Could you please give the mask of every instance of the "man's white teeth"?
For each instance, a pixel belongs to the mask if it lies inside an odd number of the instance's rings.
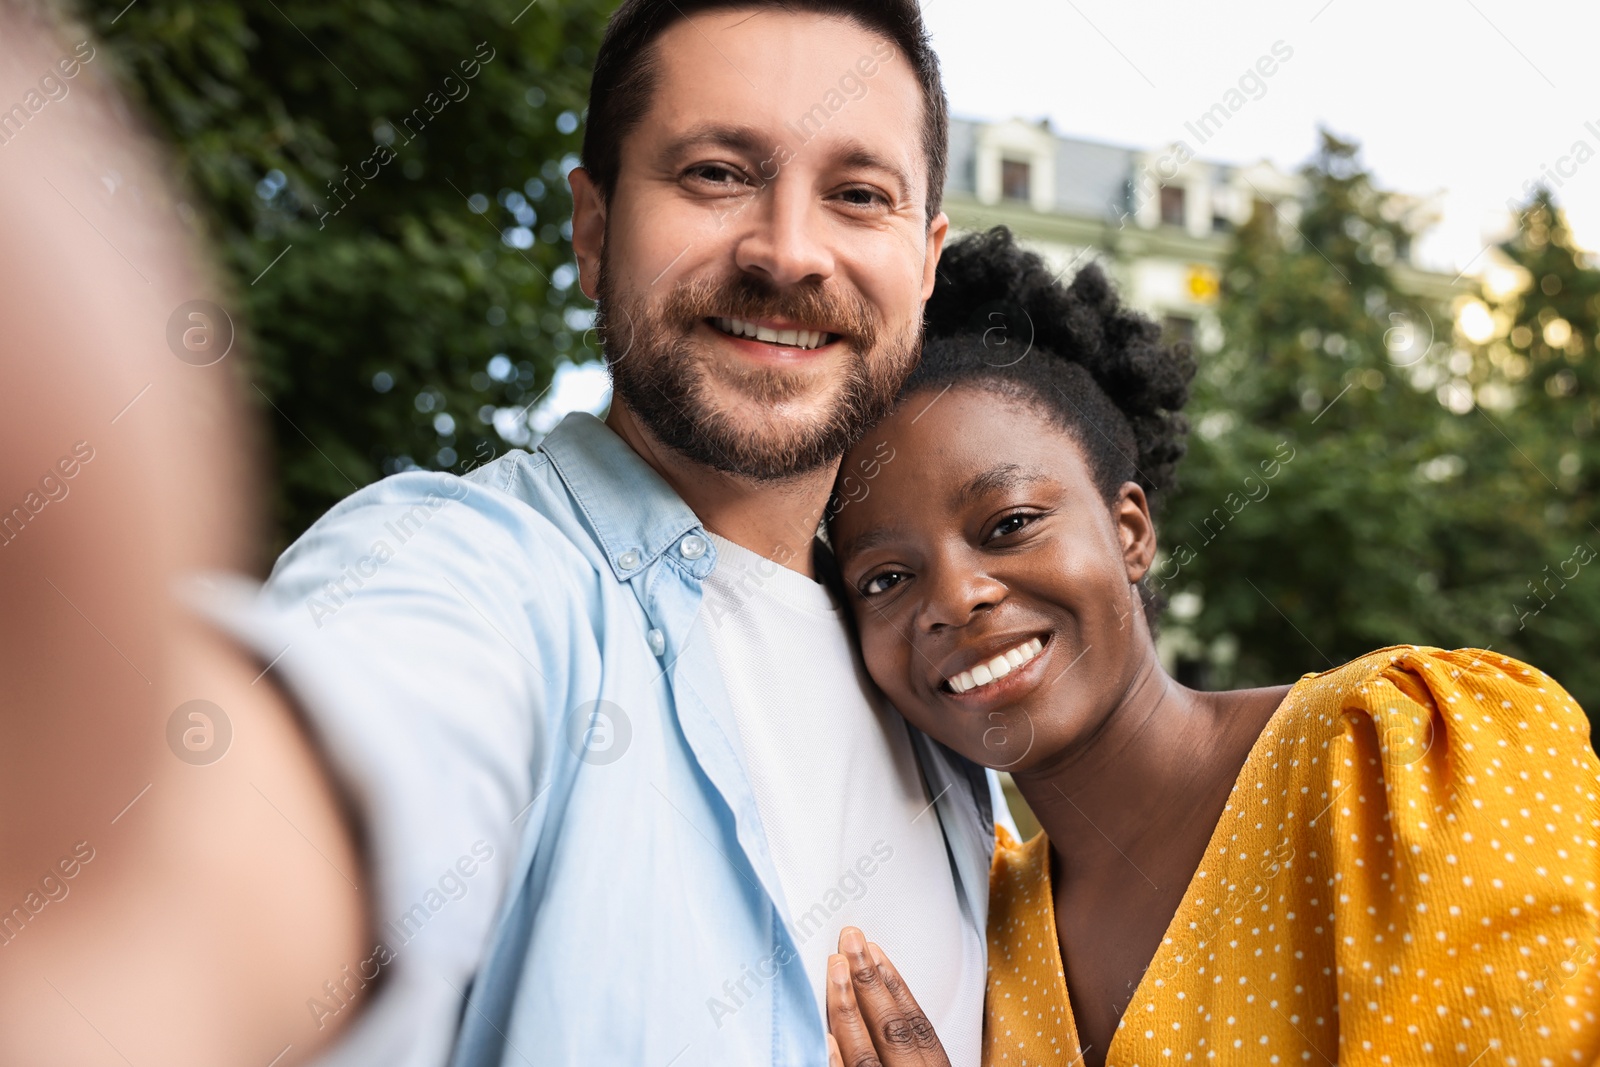
[[[982,664],[978,665],[947,680],[947,684],[957,693],[963,693],[988,684],[1030,661],[1039,654],[1043,646],[1042,639],[1033,638]]]
[[[796,347],[809,350],[820,347],[829,336],[825,331],[792,329],[778,330],[756,325],[738,318],[721,317],[714,319],[719,329],[728,334],[747,337],[765,342]]]

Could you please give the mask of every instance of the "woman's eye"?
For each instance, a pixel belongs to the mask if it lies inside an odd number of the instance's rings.
[[[991,539],[1007,536],[1018,532],[1034,520],[1036,516],[1021,514],[1014,514],[1004,518],[997,523],[991,534]]]
[[[887,572],[873,576],[861,585],[861,593],[866,597],[884,592],[903,581],[906,576],[901,572]]]

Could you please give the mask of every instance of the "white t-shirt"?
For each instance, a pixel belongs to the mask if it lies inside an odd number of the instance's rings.
[[[873,687],[847,629],[843,613],[823,585],[714,534],[718,563],[705,582],[700,615],[716,654],[735,715],[747,773],[799,942],[799,958],[816,992],[826,1028],[825,968],[843,926],[856,925],[889,956],[938,1033],[953,1067],[978,1067],[985,979],[980,934],[962,919],[953,868],[903,720]]]

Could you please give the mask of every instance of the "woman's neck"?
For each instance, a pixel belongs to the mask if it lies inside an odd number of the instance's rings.
[[[1178,684],[1162,669],[1152,644],[1148,645],[1116,705],[1087,736],[1041,768],[1013,775],[1019,789],[1064,861],[1067,877],[1126,876],[1129,864],[1154,885],[1173,875],[1172,859],[1191,852],[1196,833],[1209,833],[1208,801],[1229,789],[1260,724],[1253,728],[1232,712],[1247,693],[1201,694]]]

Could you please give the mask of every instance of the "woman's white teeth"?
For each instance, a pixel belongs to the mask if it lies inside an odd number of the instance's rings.
[[[819,348],[829,336],[825,331],[793,329],[777,330],[754,324],[738,318],[720,317],[714,319],[719,329],[728,334],[747,337],[761,341],[807,349]]]
[[[948,685],[957,693],[964,693],[987,684],[1006,675],[1036,657],[1043,648],[1042,639],[1034,638],[1007,651],[982,664],[978,665],[947,680]]]

